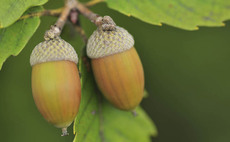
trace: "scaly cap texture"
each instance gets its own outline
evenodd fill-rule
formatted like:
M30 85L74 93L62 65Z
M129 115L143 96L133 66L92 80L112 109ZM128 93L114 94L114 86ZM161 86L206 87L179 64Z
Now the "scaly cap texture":
M134 40L131 34L129 34L127 30L118 26L116 26L114 30L104 30L100 27L95 31L94 32L90 37L87 44L87 53L88 57L93 58L98 58L107 56L122 52L127 50L133 47L134 45Z
M62 39L58 36L59 37L56 37L48 39L48 38L43 42L39 43L33 50L30 57L30 63L32 67L33 65L45 62L56 61L66 60L74 62L77 64L78 62L78 57L76 52L72 46L68 43Z

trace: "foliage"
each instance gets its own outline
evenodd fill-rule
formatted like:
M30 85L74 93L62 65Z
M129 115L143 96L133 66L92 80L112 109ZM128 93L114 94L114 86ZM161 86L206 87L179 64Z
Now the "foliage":
M12 24L29 8L33 6L37 6L45 4L48 0L1 0L0 3L0 28L4 28L7 27Z
M21 20L10 26L6 28L0 29L0 69L1 69L3 62L11 55L17 56L25 46L29 40L35 32L38 27L40 23L40 19L38 17L34 17L32 18ZM36 7L28 10L26 13L31 12L38 11L42 9L41 7Z
M133 16L148 23L156 25L161 25L163 23L180 28L187 30L197 30L199 26L222 26L226 25L222 22L225 20L230 19L230 0L194 0L190 1L186 0L158 0L160 1L154 0L131 0L133 1L127 0L106 0L109 7L129 16Z

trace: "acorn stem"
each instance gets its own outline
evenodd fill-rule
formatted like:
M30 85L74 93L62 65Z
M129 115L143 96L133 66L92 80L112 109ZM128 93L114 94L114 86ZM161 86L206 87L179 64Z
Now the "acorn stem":
M65 2L65 6L60 16L55 24L58 28L62 29L68 17L71 10L72 9L74 8L77 2L74 0L66 0Z
M90 10L85 6L77 0L77 2L75 6L79 12L87 18L92 22L96 24L96 21L99 16L99 15L95 13Z
M114 21L113 21L111 17L107 16L102 17L88 9L88 8L77 0L77 2L75 6L79 12L87 18L97 26L102 28L104 30L114 30L116 29L116 25Z
M112 18L109 16L106 16L102 17L98 17L96 21L96 25L104 31L112 31L116 30L116 25Z
M51 26L50 30L46 31L45 36L44 34L44 39L47 40L53 39L59 36L60 36L62 30L72 9L76 8L79 12L100 28L105 31L109 31L116 30L116 25L112 18L108 16L106 16L102 17L88 9L85 5L81 3L77 0L65 0L65 7L58 10L58 15L60 12L60 10L62 10L60 15L54 26ZM86 39L87 38L83 39L86 40Z
M62 135L60 136L65 136L69 135L68 130L67 132L67 128L62 128Z
M137 110L133 110L131 111L133 116L135 117L139 114L135 111Z
M75 6L77 2L74 0L66 0L65 3L65 5L62 11L60 16L56 22L54 26L51 26L50 30L46 31L45 36L44 34L44 39L47 40L53 39L57 37L61 34L62 28L63 28L68 17L71 10L71 9L75 8Z

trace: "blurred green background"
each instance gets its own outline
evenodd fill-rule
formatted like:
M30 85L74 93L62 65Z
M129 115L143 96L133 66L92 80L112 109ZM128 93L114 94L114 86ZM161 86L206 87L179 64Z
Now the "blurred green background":
M107 8L106 4L102 3L93 7L92 10L102 15L110 15L118 25L127 29L135 37L135 45L143 63L145 72L146 86L150 96L141 103L144 108L154 121L158 127L159 135L157 138L153 138L153 142L230 142L230 115L229 111L230 105L230 63L230 22L226 22L226 26L219 28L201 28L197 31L185 31L165 25L161 27L150 25L132 17L125 16L117 12ZM29 64L29 59L31 51L38 43L42 41L44 32L54 23L56 19L51 17L43 17L39 28L28 44L17 57L10 57L5 63L0 73L0 142L69 142L73 140L73 134L67 137L60 137L61 131L46 122L42 117L36 108L32 96L30 80L31 72L31 68ZM73 30L68 23L62 37L75 46L73 47L78 51L82 45L79 35L69 31ZM96 27L91 23L81 16L82 27L84 27L89 36ZM59 8L63 3L53 0L46 4L45 8Z

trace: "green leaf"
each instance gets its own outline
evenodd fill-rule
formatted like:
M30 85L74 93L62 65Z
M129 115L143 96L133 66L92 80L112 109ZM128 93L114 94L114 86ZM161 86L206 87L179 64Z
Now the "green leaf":
M39 6L44 4L49 0L0 0L0 28L3 28L8 26L14 23L27 9L33 6Z
M224 26L223 21L230 19L230 0L190 0L192 1L184 0L131 0L133 1L127 0L106 0L109 7L122 13L129 16L133 16L147 23L157 25L161 25L162 23L188 30L197 30L199 26Z
M37 17L32 17L34 18L30 18L18 21L12 25L6 28L0 29L0 71L4 61L11 55L13 55L15 56L19 54L31 37L34 33L38 27L40 23L40 19ZM28 10L28 12L37 11L43 9L40 7L36 7Z
M156 128L152 121L143 110L139 106L136 110L138 114L135 118L131 112L121 111L115 108L106 101L102 96L98 90L96 85L94 81L92 73L88 72L85 65L80 61L81 80L82 86L82 98L79 112L75 120L74 126L74 130L76 134L74 142L150 142L150 136L156 136L157 132Z

